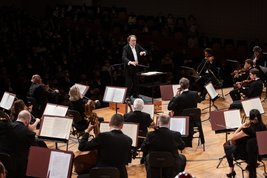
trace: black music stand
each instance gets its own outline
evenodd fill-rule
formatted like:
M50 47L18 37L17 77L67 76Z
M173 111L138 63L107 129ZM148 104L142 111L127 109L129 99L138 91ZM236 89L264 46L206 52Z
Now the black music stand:
M117 105L119 103L123 103L125 102L125 98L127 89L126 87L118 87L106 86L106 87L103 99L104 102L110 102L115 103L115 110L117 115L117 110L119 109Z

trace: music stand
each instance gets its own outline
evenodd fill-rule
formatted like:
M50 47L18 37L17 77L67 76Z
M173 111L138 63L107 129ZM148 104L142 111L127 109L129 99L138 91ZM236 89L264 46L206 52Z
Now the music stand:
M0 107L4 109L5 110L10 110L13 104L16 97L16 95L12 93L6 92L4 92L3 96L0 103Z
M124 103L126 94L127 88L123 87L116 87L110 86L106 86L104 95L103 100L105 102L111 102L115 103L115 105L116 109L115 107L116 115L117 113L118 108L117 105L119 103Z
M178 84L174 84L170 85L160 85L160 91L162 100L165 101L171 100L173 96L174 97L176 95L177 91L181 86Z
M217 111L212 111L210 114L210 119L212 130L216 131L214 132L217 133L225 133L225 142L227 142L229 132L232 132L237 128L241 126L241 119L240 110L234 109L235 110ZM227 157L225 155L221 157L220 156L218 165L215 167L217 168L219 167L223 159Z

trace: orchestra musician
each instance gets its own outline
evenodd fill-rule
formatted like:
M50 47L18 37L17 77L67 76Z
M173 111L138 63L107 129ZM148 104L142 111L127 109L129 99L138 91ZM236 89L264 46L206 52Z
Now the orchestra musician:
M123 47L122 58L125 68L125 80L127 89L127 93L126 96L129 97L132 95L134 98L138 98L138 76L136 75L138 71L138 67L137 66L140 62L141 56L145 56L147 55L147 51L140 45L137 42L137 38L135 35L131 35L127 37L127 40L128 44Z
M198 92L200 92L200 96L202 100L204 100L207 93L207 92L204 86L210 81L215 82L217 85L219 76L219 70L218 66L215 61L214 55L213 54L213 50L210 48L205 48L204 51L204 58L197 68L197 71L200 76L200 78L196 81L197 83L198 88Z
M240 83L237 84L237 88L240 90L233 99L240 99L238 100L233 100L233 103L231 104L229 109L242 109L242 105L240 100L241 98L241 94L240 96L241 92L246 98L261 97L263 87L263 83L261 79L260 81L259 74L259 70L254 68L250 70L250 85L246 87L244 86Z
M177 116L181 115L184 109L191 108L195 108L197 107L197 103L201 101L200 97L196 91L190 91L189 88L190 84L188 79L186 78L181 78L179 82L180 88L179 87L176 94L177 95L173 97L168 104L168 110L171 110L173 114L171 115L173 116Z
M258 46L254 46L253 49L253 54L252 58L254 66L265 66L263 57L262 56L262 49Z
M238 155L243 155L248 158L247 162L250 173L250 177L256 178L256 170L254 170L255 172L251 172L255 169L256 169L256 165L251 165L251 160L249 160L252 156L257 156L257 154L248 155L250 154L246 148L247 148L247 141L252 138L256 138L256 132L266 130L266 126L264 124L262 120L262 117L260 113L257 109L251 109L249 117L249 121L241 125L234 133L232 137L229 141L224 144L224 149L227 160L230 168L230 172L227 174L227 177L235 177L236 173L234 170L234 166L233 161L234 157L238 157ZM255 174L254 176L251 176L251 174Z
M42 82L42 78L37 74L36 74L32 76L31 81L32 83L29 89L29 95L31 102L33 106L32 111L33 115L39 118L41 117L43 113L47 103L48 102L48 98L51 97L57 93L59 93L59 91L50 89L48 85L46 85Z
M112 131L106 132L101 133L90 141L88 141L89 133L94 129L95 125L89 125L85 132L87 132L83 136L80 142L78 147L80 151L84 151L97 150L97 158L96 167L117 167L120 173L120 178L128 178L127 170L125 166L131 161L131 151L132 139L123 133L121 130L123 126L123 116L119 114L114 114L111 118L109 125ZM78 178L86 177L90 177L87 175L82 175Z

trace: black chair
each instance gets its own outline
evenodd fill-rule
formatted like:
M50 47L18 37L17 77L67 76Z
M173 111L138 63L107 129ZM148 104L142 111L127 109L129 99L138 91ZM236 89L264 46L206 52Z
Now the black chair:
M80 141L80 137L84 134L84 130L88 127L88 124L81 124L83 121L84 120L78 111L74 110L68 110L66 115L69 117L72 117L73 119L72 129L72 133L71 134L77 137L78 141Z
M175 172L173 172L173 167L175 163L175 160L173 155L169 152L160 152L156 151L148 154L146 158L147 160L148 165L147 172L149 178L171 178L175 176Z
M118 169L114 167L96 167L91 169L89 174L79 175L78 178L120 178L120 173Z
M0 153L0 160L3 164L8 172L7 177L8 178L14 178L15 176L15 164L13 160L9 154L5 153Z
M201 109L197 108L187 108L189 109L184 109L182 113L183 116L189 116L189 135L188 137L196 138L198 138L198 146L200 143L203 144L203 151L205 151L205 140L203 131L202 127L201 116ZM198 136L194 137L194 134L197 133L198 131ZM191 138L188 139L191 140L192 143L192 139Z

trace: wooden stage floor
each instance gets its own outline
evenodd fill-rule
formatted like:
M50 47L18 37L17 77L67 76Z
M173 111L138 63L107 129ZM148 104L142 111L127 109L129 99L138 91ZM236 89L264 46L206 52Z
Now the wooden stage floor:
M228 173L228 164L225 158L217 169L216 167L219 163L219 159L224 155L223 148L223 144L225 141L225 133L215 134L211 129L210 121L208 120L209 116L209 109L204 109L209 106L209 100L207 96L207 99L197 106L202 109L202 114L201 118L206 142L205 145L205 151L203 151L202 145L198 146L197 143L198 139L193 139L193 148L187 148L183 150L183 154L187 157L187 164L185 170L190 173L197 178L214 178L212 177L222 178L226 177L225 173ZM140 159L134 159L131 164L127 167L129 178L146 178L146 172L144 166L139 164ZM229 95L230 88L222 89L225 96L216 100L215 105L220 109L227 109L232 101ZM98 115L104 117L107 122L111 116L115 111L108 108L97 109L96 111ZM75 154L79 154L79 151L77 149L77 141L73 136L70 140L69 150L72 150ZM263 173L263 167L259 167L261 168L257 168L257 172L258 178L264 178ZM164 113L168 113L167 109L166 109L168 102L163 102L162 107ZM237 174L237 178L243 177L242 176L240 168L235 167ZM266 104L267 100L262 102L265 111L267 108ZM267 114L263 114L264 122L267 123ZM65 145L60 145L60 149L65 149ZM265 98L266 94L264 90L262 98ZM222 96L222 91L218 90L219 95ZM77 176L74 172L72 178L76 178ZM248 177L248 172L245 172L245 177ZM49 144L52 148L54 144ZM213 110L216 108L212 107L211 109ZM231 137L231 133L228 137ZM246 167L245 163L243 166ZM267 164L267 161L264 162Z

